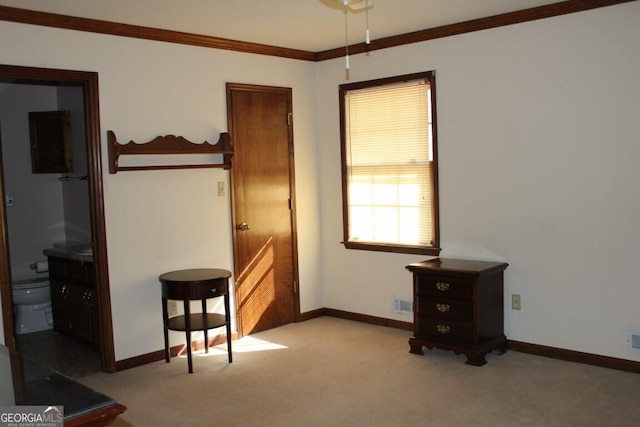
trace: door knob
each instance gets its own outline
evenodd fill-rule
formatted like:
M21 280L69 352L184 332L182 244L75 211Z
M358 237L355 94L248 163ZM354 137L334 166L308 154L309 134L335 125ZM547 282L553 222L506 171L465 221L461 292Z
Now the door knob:
M236 229L240 231L246 231L250 229L250 228L248 224L243 222L243 223L238 224L236 225Z

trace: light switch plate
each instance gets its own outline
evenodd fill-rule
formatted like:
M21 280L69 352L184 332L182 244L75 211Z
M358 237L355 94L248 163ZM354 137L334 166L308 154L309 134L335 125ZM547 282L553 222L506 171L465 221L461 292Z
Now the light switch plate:
M512 309L515 310L521 310L521 296L518 294L512 294Z

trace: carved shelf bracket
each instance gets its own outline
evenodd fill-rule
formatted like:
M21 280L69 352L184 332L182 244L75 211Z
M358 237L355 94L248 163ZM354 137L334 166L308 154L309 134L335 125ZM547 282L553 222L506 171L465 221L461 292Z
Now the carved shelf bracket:
M183 137L173 135L159 136L150 141L143 143L138 143L131 141L125 144L119 143L114 132L109 130L107 134L108 139L109 173L114 174L120 171L174 169L207 168L219 168L228 169L232 166L233 146L229 133L221 133L217 144L212 144L206 141L200 144L191 142ZM119 166L120 155L162 155L164 154L172 155L179 154L223 154L223 163L203 164L171 165Z

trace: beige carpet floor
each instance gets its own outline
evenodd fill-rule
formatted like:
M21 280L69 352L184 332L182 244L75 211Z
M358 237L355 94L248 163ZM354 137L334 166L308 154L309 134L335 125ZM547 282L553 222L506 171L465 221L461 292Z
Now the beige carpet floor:
M188 375L186 357L173 358L170 364L161 361L113 374L97 373L78 380L114 398L128 408L113 425L118 427L135 426L337 426L640 426L640 375L510 351L503 355L490 354L484 367L465 366L465 356L439 350L426 351L424 356L408 354L410 332L326 317L316 319L263 332L234 342L234 362L228 365L224 345L212 350L208 356L201 352L194 356L194 374Z

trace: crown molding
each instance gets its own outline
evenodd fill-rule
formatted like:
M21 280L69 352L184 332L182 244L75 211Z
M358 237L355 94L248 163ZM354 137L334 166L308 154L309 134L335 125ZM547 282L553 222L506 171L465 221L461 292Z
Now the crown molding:
M226 50L311 61L315 61L315 56L313 52L240 41L209 36L118 23L29 10L24 9L0 6L0 20L35 25L88 32L151 40Z
M629 2L634 0L568 0L556 3L488 17L463 22L389 37L373 40L368 44L362 43L349 46L349 54L352 55L436 39L516 24L595 9ZM315 61L321 61L342 57L345 53L345 46L315 53Z
M307 51L188 33L118 23L29 10L4 6L0 6L0 20L35 25L120 36L234 51L318 62L344 56L345 46L318 52ZM636 0L567 0L551 4L424 30L373 40L369 44L361 43L348 46L351 55L389 48L473 32L542 19L630 2Z

